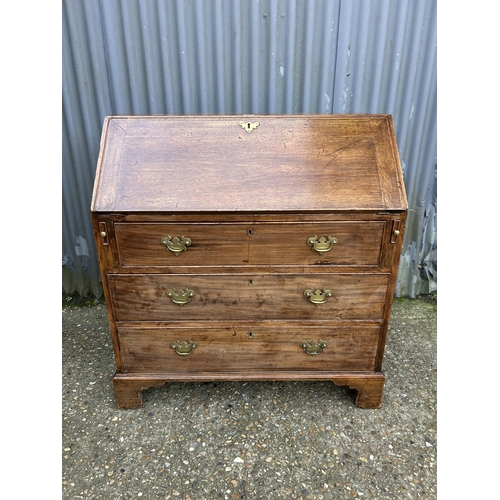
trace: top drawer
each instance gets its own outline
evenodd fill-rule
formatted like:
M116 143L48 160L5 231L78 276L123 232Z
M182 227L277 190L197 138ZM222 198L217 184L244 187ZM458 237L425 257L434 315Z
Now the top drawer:
M211 266L292 265L338 265L379 266L385 221L337 221L317 223L250 223L246 224L222 223L187 223L183 224L145 223L114 223L119 261L122 267Z

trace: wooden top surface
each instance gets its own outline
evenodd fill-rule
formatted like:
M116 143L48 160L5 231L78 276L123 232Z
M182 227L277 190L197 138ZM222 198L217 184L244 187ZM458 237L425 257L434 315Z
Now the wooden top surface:
M319 212L363 210L407 210L407 203L391 115L352 115L178 116L167 115L142 117L114 116L105 119L92 202L92 212L161 212L176 213L199 212ZM239 123L260 123L250 134Z

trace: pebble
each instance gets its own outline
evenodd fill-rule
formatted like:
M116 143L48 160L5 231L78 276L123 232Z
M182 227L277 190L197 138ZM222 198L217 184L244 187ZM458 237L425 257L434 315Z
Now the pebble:
M105 309L67 307L63 316L63 425L61 453L64 458L62 469L62 500L81 498L151 498L188 500L226 498L276 498L332 500L347 498L387 500L406 498L435 500L437 483L436 422L436 355L435 306L429 302L404 300L394 302L384 368L387 377L382 406L377 410L361 410L354 405L355 391L326 382L242 382L169 383L143 392L144 406L133 410L120 410L115 407L112 379L115 367ZM84 328L86 339L80 335Z

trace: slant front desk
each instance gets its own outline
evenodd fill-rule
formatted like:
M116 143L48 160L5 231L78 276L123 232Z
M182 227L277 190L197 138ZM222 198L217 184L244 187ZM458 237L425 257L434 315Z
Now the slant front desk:
M391 115L289 115L285 116L114 116L105 118L91 210L116 363L114 389L118 408L141 407L143 390L172 381L328 380L357 390L357 406L376 409L381 403L385 378L382 365L407 212L407 203Z

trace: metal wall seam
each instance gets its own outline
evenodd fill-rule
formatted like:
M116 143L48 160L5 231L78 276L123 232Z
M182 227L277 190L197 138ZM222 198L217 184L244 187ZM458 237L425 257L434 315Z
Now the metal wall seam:
M436 0L366 0L213 0L83 0L78 2L63 0L63 292L100 295L99 274L90 217L90 200L104 116L116 114L195 114L388 113L393 115L410 208L396 295L415 296L435 289L437 268L436 185Z

